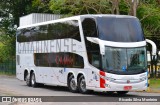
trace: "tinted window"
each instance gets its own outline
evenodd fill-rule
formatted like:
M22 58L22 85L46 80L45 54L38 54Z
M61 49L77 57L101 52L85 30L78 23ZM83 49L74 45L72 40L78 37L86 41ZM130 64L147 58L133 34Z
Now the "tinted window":
M17 40L19 42L25 42L29 41L30 37L31 37L30 32L30 28L25 28L27 29L24 29L17 31L17 37L18 35Z
M88 37L97 37L97 32L95 20L91 18L88 18L84 19L82 23L83 31L85 38Z
M62 29L66 31L64 32L66 32L68 37L71 38L75 39L79 41L81 41L79 29L79 26L78 21L72 20L74 21L70 21L66 23L67 25L67 27L62 27L65 29Z
M18 30L17 33L17 41L20 42L29 42L34 41L47 40L48 39L47 34L48 34L47 31L47 26L38 26L36 27L31 27L24 29Z
M62 27L63 23L56 23L54 24L49 24L48 29L48 38L51 39L59 39L64 38L65 35L61 34L64 32L61 32L66 30L62 30Z
M42 25L44 26L38 26L34 28L34 31L31 30L33 38L34 37L36 37L31 40L29 41L35 41L48 40L48 30L47 32L48 28L47 25Z
M21 56L17 55L17 59L16 62L17 60L17 65L20 65L20 57Z
M80 56L76 54L72 53L36 53L34 54L35 58L34 56L34 61L36 66L47 67L61 67L76 68L84 68L84 64L83 57Z
M50 39L57 39L70 38L77 39L75 40L81 41L79 29L78 21L69 21L61 23L49 24L48 31L49 40Z
M34 55L34 61L36 66L49 67L50 66L49 63L48 57L48 53L37 53L35 54Z
M122 18L106 17L100 17L98 18L97 19L98 30L100 39L109 41L122 42L134 42L143 41L144 39L143 34L143 30L142 32L141 26L138 19L134 18Z
M76 54L72 53L64 53L64 67L73 68L84 68L84 64L83 57L80 56Z
M71 21L61 22L52 24L39 26L23 29L17 31L17 41L20 42L27 42L34 41L51 40L58 39L71 38L75 39L79 41L81 41L79 29L79 25L77 20L73 20Z
M99 45L91 42L87 40L87 37L98 37L97 34L96 23L94 19L90 18L86 18L82 23L83 31L85 38L86 49L87 49L88 60L90 64L98 68L100 68L100 61L101 57L100 54L100 50Z

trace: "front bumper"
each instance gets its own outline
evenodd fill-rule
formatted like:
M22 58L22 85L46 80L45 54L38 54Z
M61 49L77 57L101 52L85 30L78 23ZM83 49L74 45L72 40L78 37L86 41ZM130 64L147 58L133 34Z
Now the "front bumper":
M147 90L148 86L148 82L147 81L143 81L138 83L126 84L128 83L124 84L119 84L107 81L107 82L104 83L104 88L98 87L93 87L95 88L91 87L88 87L88 89L99 91L103 92L104 91L143 91ZM129 88L126 88L127 87Z

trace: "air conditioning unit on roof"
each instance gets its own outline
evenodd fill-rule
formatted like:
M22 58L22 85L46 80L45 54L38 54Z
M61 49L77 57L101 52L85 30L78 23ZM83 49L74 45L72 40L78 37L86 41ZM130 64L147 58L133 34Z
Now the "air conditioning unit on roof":
M36 13L34 13L21 17L20 18L20 28L22 26L31 25L37 23L48 21L53 20L59 19L63 16L62 15L52 14Z

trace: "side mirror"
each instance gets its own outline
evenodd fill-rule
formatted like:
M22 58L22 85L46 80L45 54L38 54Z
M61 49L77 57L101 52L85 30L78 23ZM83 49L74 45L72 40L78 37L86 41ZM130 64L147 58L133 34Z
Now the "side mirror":
M152 55L152 60L155 61L156 61L156 55Z

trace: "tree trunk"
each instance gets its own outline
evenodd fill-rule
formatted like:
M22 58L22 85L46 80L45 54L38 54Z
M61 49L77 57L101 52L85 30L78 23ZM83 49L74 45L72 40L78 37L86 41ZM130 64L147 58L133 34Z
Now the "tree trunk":
M136 16L137 7L138 7L139 0L130 0L130 5L131 3L130 10L130 15L135 16Z
M157 0L157 3L160 4L160 0Z
M119 14L119 6L120 0L111 0L112 6L112 12L111 10L112 14Z
M157 64L155 64L155 72L154 76L156 79L157 75Z

